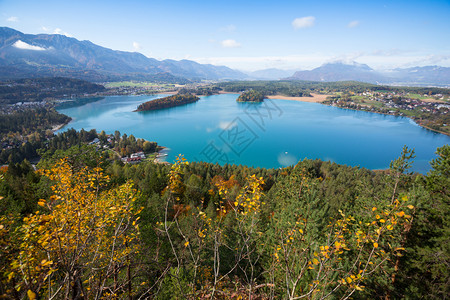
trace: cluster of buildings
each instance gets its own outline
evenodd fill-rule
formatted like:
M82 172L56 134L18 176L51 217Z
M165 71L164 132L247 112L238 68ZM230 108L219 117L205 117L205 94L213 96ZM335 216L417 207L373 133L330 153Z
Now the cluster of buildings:
M146 159L146 154L142 151L131 154L128 158L128 156L124 157L121 158L121 161L126 164L136 164L141 162ZM97 145L98 148L101 147L100 139L99 138L95 138L92 142L88 143L91 145ZM114 140L114 136L113 135L109 135L108 137L107 135L107 141L110 146L113 140ZM109 146L104 144L103 149L111 149L113 148Z
M333 103L341 107L355 108L363 110L386 113L400 115L404 115L398 110L419 110L423 112L435 114L447 114L450 110L450 102L444 102L444 96L440 94L431 96L427 95L422 95L430 100L425 101L409 96L408 93L396 92L375 92L367 91L357 95L363 97L368 100L380 102L384 105L380 107L373 106L369 104L357 104L353 102L343 102L338 100Z
M14 104L8 105L0 105L0 114L11 114L15 112L21 111L32 108L33 109L46 107L50 107L51 105L52 104L46 101L41 101L39 102L19 102Z
M144 152L138 152L130 155L130 157L125 157L121 159L123 163L130 164L135 164L139 163L146 158Z
M145 94L162 93L171 91L175 91L174 90L173 88L169 89L167 87L157 86L146 87L136 86L118 86L120 87L111 88L107 88L109 89L101 94L105 96L111 95L115 96L116 95L140 95Z
M382 93L376 93L376 96L372 96L366 92L361 95L369 96L369 99L382 102L386 107L406 110L410 110L419 109L424 112L427 112L435 114L440 113L447 114L450 108L450 104L448 104L442 101L444 99L442 95L434 95L433 98L428 101L423 101L418 99L412 98L406 93L398 93L394 92ZM430 98L430 95L423 95L423 97Z

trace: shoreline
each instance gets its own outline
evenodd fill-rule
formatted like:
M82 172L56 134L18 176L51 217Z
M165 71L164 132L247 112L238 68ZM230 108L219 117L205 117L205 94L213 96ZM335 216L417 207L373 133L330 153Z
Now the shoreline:
M272 95L265 97L268 99L286 100L295 101L305 102L314 103L322 103L327 100L325 99L330 96L332 95L327 95L311 93L312 97L297 97L278 95Z
M321 104L342 109L346 109L356 111L366 112L370 113L374 113L384 115L407 118L411 120L417 125L422 128L429 130L433 132L443 134L443 135L450 136L450 133L449 133L442 131L436 130L421 124L415 120L415 119L409 116L403 116L386 113L375 111L371 111L359 110L354 108L342 107L336 106L329 104L321 103Z
M59 130L63 127L70 123L70 121L67 123L63 124L59 124L52 127L51 131L54 133Z

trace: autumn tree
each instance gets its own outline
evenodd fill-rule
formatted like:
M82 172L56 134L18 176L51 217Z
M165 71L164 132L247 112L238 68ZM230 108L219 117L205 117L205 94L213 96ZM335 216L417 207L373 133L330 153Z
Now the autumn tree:
M52 188L53 194L48 200L41 199L38 203L41 209L23 219L23 225L17 229L19 241L18 251L12 262L7 276L10 283L15 283L14 290L19 293L26 293L31 300L38 297L75 299L114 298L120 295L126 295L131 298L135 289L132 285L132 261L138 249L139 230L136 222L139 211L134 206L136 192L129 183L113 188L108 187L109 177L99 168L91 169L87 167L75 171L64 158L56 163L51 169L40 171L53 182Z

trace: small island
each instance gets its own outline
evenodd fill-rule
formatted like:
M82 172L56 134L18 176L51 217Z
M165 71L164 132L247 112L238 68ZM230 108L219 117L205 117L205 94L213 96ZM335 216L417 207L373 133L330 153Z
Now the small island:
M243 92L236 100L238 102L263 102L265 95L260 92L254 90L251 90Z
M139 105L136 111L148 111L169 108L174 107L191 103L198 101L200 98L196 96L189 94L179 94L166 97L153 100L143 103Z

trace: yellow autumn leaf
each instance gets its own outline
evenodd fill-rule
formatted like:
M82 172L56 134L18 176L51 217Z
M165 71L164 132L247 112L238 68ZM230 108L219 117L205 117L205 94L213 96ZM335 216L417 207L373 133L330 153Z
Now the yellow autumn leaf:
M374 243L373 244L374 248L378 248L378 243L376 242Z
M29 290L27 292L28 297L30 300L34 300L36 299L36 295L33 291Z
M189 241L186 241L184 244L185 248L186 247L189 245Z
M410 209L414 209L414 207L415 206L411 205L406 206Z
M398 212L395 214L400 217L402 217L406 214L402 211Z
M315 258L312 260L313 264L318 265L319 263L319 261Z
M347 283L351 283L352 281L353 280L349 277L346 278Z

